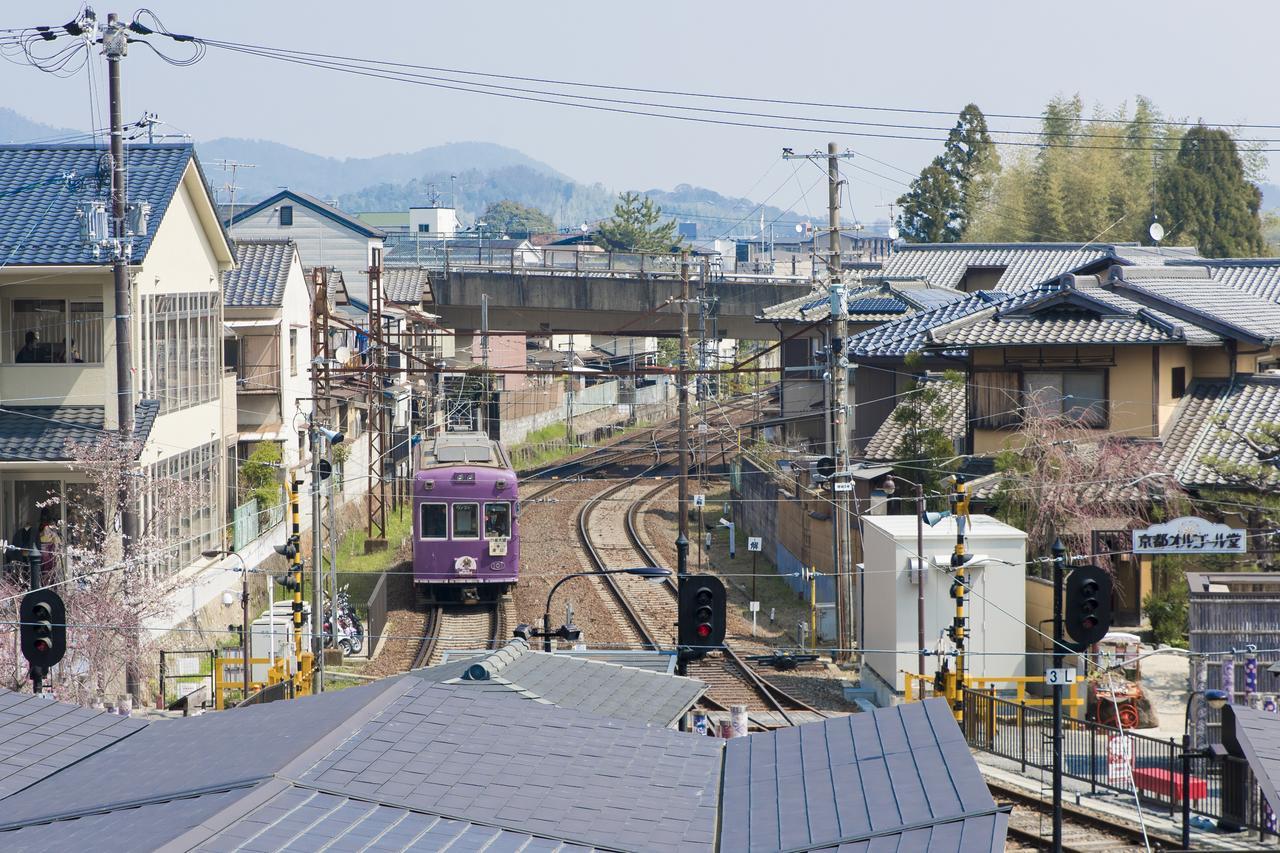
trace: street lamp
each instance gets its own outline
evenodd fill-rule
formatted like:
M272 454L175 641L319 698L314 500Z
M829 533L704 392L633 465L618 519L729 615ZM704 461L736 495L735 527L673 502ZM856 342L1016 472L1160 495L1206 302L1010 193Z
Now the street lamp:
M1193 690L1188 693L1182 741L1182 775L1181 796L1182 814L1181 845L1183 849L1190 849L1190 770L1192 757L1190 731L1190 717L1192 702L1195 696L1202 695L1208 707L1218 711L1229 703L1230 698L1228 693L1220 689L1207 689L1205 690Z
M228 556L234 556L240 563L242 578L242 592L241 599L243 619L241 635L242 664L243 676L243 698L247 699L250 695L251 681L251 669L249 655L249 570L243 558L238 552L219 549L209 549L201 552L202 556L213 559Z
M589 572L582 572L570 574L562 578L553 585L547 597L544 613L543 630L540 635L544 641L543 652L552 652L552 638L555 634L550 631L550 611L553 596L560 586L573 578L617 574L627 574L644 578L654 582L661 582L673 575L669 569L658 567L633 567L620 569L611 569Z

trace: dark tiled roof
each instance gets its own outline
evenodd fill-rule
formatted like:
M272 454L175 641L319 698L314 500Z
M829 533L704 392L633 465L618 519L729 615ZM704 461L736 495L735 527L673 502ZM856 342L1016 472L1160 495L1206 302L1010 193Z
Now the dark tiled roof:
M933 308L963 299L967 295L960 291L934 287L896 287L889 282L877 285L851 287L846 296L846 306L852 322L876 322L897 319L904 315L923 309ZM767 322L778 321L812 322L829 317L829 297L825 287L819 287L805 295L765 308L756 319Z
M1116 292L1144 302L1151 303L1185 317L1189 322L1204 325L1223 324L1233 336L1252 336L1260 342L1270 342L1280 339L1280 306L1270 299L1244 291L1220 281L1207 266L1182 265L1176 267L1113 269L1109 283Z
M0 461L64 461L70 458L67 451L68 443L96 439L104 429L105 415L103 406L0 406ZM135 408L134 437L140 446L145 445L159 410L159 400L142 400Z
M1273 713L1233 703L1224 708L1222 714L1222 742L1233 755L1243 754L1269 804L1280 804L1280 717Z
M1216 281L1236 289L1273 302L1280 302L1280 259L1268 258L1257 259L1221 259L1178 262L1170 266L1194 265L1208 269Z
M721 848L734 851L815 850L921 850L989 851L1003 849L1008 817L998 809L944 700L933 699L727 741L725 759Z
M223 292L224 304L228 307L280 307L283 303L284 293L291 267L296 256L296 247L292 240L240 240L236 241L237 267L223 273Z
M414 266L388 266L383 268L382 281L384 297L389 303L419 305L425 300L429 303L434 301L431 290L429 272L425 269Z
M106 148L99 146L0 145L0 257L8 266L105 264L108 259L101 251L96 257L91 246L82 240L78 207L81 202L107 199L109 183ZM128 202L146 202L151 205L146 234L133 238L132 262L143 261L186 168L195 156L190 144L130 144L126 149Z
M848 351L851 355L866 358L900 357L909 353L923 350L930 342L928 335L930 330L990 308L1007 300L1009 295L1001 293L979 293L965 299L886 323L852 336L848 340Z
M969 268L1005 268L994 289L1005 291L1015 291L1051 280L1063 274L1081 271L1111 262L1126 264L1138 262L1149 265L1171 260L1197 257L1194 248L1172 247L1156 250L1131 244L1031 243L990 244L952 243L948 244L908 244L898 247L884 262L882 275L925 279L935 286L954 288L960 284Z
M264 200L240 210L227 220L226 224L230 226L237 224L267 208L278 206L282 202L293 202L313 211L364 236L375 238L385 238L387 233L368 224L313 195L295 190L285 189Z
M0 688L0 799L7 797L144 728L146 722Z
M953 383L931 378L930 384L935 384L939 391L938 398L925 414L926 424L939 426L950 439L955 440L964 437L966 422L965 388L962 382ZM869 441L863 453L865 459L875 461L891 461L901 458L900 447L906 432L906 427L891 414L877 430ZM945 409L945 416L941 423L933 424L932 409ZM909 407L911 403L903 401L894 409L895 414L900 409Z
M1194 381L1188 388L1163 435L1162 447L1153 465L1160 470L1171 471L1184 486L1210 486L1227 484L1221 475L1203 463L1206 457L1216 457L1239 463L1252 463L1257 459L1247 445L1232 433L1246 433L1260 423L1280 421L1280 376L1256 375L1238 377L1234 382L1226 379ZM1215 422L1221 414L1223 423Z
M522 640L512 640L502 649L463 661L449 663L417 671L418 676L431 681L457 681L475 688L514 693L535 700L614 718L661 726L673 725L706 690L706 685L697 680L657 673L644 669L569 656L534 651Z

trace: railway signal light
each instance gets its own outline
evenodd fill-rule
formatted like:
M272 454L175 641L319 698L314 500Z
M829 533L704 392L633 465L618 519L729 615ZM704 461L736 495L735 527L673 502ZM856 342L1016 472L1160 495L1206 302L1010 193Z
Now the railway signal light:
M1066 580L1064 624L1066 631L1075 641L1083 646L1088 646L1101 641L1110 629L1112 621L1111 603L1113 583L1110 575L1103 569L1095 565L1086 565L1075 568Z
M65 606L60 597L52 589L39 589L26 594L20 603L20 646L23 655L32 666L47 669L58 663L65 654L66 644Z
M678 613L678 644L686 653L686 657L699 657L710 648L722 646L725 634L726 594L724 585L718 578L708 575L698 575L684 578L681 583Z
M282 545L278 545L274 546L274 551L292 562L298 553L298 542L297 538L292 536Z

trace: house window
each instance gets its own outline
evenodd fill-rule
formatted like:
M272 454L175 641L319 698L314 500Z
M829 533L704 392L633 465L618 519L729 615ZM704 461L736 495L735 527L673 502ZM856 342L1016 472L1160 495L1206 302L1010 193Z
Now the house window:
M1023 387L1026 410L1028 414L1041 417L1060 417L1083 426L1100 429L1107 425L1106 382L1106 371L1073 371L1069 372L1029 372L1024 375Z
M103 359L103 303L54 299L12 299L10 303L10 345L7 355L9 361L19 363L101 363Z
M1171 371L1171 397L1174 399L1180 399L1185 395L1186 387L1186 367L1174 367Z
M974 373L970 382L969 395L973 408L973 425L980 429L997 429L1015 426L1021 422L1021 382L1018 373L1010 371L985 371Z
M289 344L290 376L296 376L298 372L298 361L297 357L298 343L298 330L294 329L289 329Z
M430 225L426 223L418 223L418 231L421 233L426 233L430 232Z
M279 209L279 222L280 226L293 226L293 207L290 205L282 205Z
M224 360L224 365L226 369L234 370L238 372L240 363L240 339L236 337L224 338L223 346Z
M218 292L200 292L147 295L141 301L142 394L160 401L162 413L179 410L218 399L220 391L222 334L221 311Z
M147 521L143 534L164 541L168 546L164 553L155 555L155 568L175 569L190 565L201 552L221 544L222 529L218 515L221 481L222 453L218 442L210 442L159 461L148 467L147 474L153 485L143 494L143 511L139 516ZM166 482L179 482L185 484L179 491L180 506L162 505L173 501L172 487L159 485Z

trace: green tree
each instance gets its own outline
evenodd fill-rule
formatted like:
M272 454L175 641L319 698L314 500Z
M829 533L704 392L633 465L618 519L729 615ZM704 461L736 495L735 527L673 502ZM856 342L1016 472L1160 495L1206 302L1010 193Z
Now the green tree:
M951 176L947 171L945 157L939 156L913 180L908 191L896 201L903 209L897 221L903 237L909 242L922 243L954 242L960 238L955 226L955 217L961 203L961 196Z
M1261 190L1247 179L1244 162L1231 135L1226 131L1198 125L1187 131L1161 185L1162 216L1171 242L1180 239L1194 243L1203 255L1210 257L1236 257L1257 256L1265 251L1260 218Z
M282 454L280 445L274 442L258 442L248 457L240 466L238 474L241 501L251 498L257 499L259 511L275 506L282 501L282 490L280 485L279 472Z
M960 239L976 211L988 198L1000 167L999 157L988 130L984 115L976 105L970 103L961 112L944 145L944 152L933 160L912 183L906 193L897 200L904 210L897 221L905 239L912 242L954 242Z
M635 192L620 193L612 218L601 222L595 240L597 245L614 251L652 253L668 252L678 247L681 241L676 232L677 225L674 219L663 221L661 208L650 199Z
M556 228L554 221L541 209L516 202L509 199L504 199L487 205L481 216L481 221L485 222L491 229L514 236L527 236L534 233L554 232Z
M956 466L955 444L945 428L950 416L945 392L963 382L961 374L949 370L941 379L926 379L923 375L913 376L904 390L903 403L895 408L891 416L894 422L902 427L902 437L896 455L905 462L895 468L895 474L908 481L923 484L927 493L940 491L942 479ZM913 372L920 370L923 360L920 353L909 353L905 359L906 370Z

